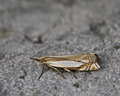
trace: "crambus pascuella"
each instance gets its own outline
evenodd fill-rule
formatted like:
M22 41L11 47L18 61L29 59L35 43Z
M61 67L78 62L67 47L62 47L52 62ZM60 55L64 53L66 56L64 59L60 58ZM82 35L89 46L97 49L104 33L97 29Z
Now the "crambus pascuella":
M46 56L38 58L36 57L29 58L35 60L36 60L41 63L43 63L42 70L41 74L38 79L42 76L44 69L45 65L55 70L64 78L65 78L61 72L60 72L59 68L61 68L68 72L69 72L76 78L77 78L71 70L82 71L87 71L98 70L100 67L97 62L97 61L101 60L100 59L97 54L93 53L82 53L84 54L72 55L65 55L61 56L63 55L57 56Z

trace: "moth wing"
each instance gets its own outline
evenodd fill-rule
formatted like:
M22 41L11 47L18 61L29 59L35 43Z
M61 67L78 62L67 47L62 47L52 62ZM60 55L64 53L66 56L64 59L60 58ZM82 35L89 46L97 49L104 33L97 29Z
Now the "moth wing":
M65 55L61 56L63 55L53 56L49 56L45 57L47 62L48 61L50 60L51 62L52 60L55 61L60 61L67 60L74 61L78 62L76 61L80 62L80 61L84 63L86 63L90 62L89 57L87 54L81 54L77 55Z
M74 67L75 68L79 67L85 63L80 62L70 61L47 61L46 63L50 65L51 66L62 68L69 68Z

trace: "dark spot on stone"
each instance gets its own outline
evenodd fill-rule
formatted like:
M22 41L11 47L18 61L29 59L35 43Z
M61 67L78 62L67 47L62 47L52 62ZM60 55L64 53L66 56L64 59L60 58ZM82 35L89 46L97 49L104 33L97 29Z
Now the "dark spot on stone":
M86 71L87 74L91 75L92 73L90 71Z
M96 31L101 27L106 25L106 22L104 21L98 21L100 22L96 21L98 22L92 22L89 26L90 30L92 31Z
M57 0L57 2L62 4L66 7L70 7L74 4L76 0Z
M39 89L35 89L35 93L38 94L40 94L40 90Z
M23 71L24 75L23 75L18 78L22 79L25 79L25 76L27 76L27 71L23 68L20 69Z
M67 45L70 44L68 41L66 43Z
M21 87L18 87L19 90L21 90Z
M54 89L57 90L57 86L55 86Z
M3 84L1 82L0 84L0 94L2 92L3 88Z
M0 28L0 36L4 36L7 32L8 30L5 28Z
M95 46L94 51L97 51L98 49L98 47L96 47Z
M27 72L24 68L23 70L24 76L27 76Z
M37 88L34 89L34 94L31 96L39 96L40 94L40 90Z
M113 48L118 49L120 49L120 43L116 42L113 46Z
M116 49L120 49L120 45L117 45L113 47Z
M79 88L79 84L77 83L73 84L74 87Z
M41 35L40 34L35 42L34 40L34 43L38 43L42 44L43 43Z
M29 41L32 42L32 41L29 36L25 35L24 34L24 38Z
M34 43L38 43L42 44L43 43L41 35L33 37L29 37L28 35L24 35L25 39L29 41Z
M4 54L0 52L0 61L3 57L4 58L5 55Z
M25 79L25 76L21 76L18 78L22 79Z

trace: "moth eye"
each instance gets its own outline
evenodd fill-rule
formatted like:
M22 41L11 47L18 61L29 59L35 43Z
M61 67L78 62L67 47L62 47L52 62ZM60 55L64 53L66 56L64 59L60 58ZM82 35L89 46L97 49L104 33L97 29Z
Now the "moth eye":
M100 61L102 59L97 55L99 54L95 54L97 61Z

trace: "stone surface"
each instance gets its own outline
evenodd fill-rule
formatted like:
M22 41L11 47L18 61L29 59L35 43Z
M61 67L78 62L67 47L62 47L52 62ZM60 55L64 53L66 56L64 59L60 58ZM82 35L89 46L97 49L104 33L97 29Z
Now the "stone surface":
M0 0L0 96L120 96L120 34L120 0ZM86 52L97 52L102 59L100 63L101 69L97 71L89 72L74 72L78 79L73 78L73 76L68 73L63 71L63 73L66 79L64 79L56 72L51 69L47 68L40 80L38 78L40 74L41 68L41 64L29 59L30 57L35 56L39 57L46 55L52 55L75 54L83 53Z

